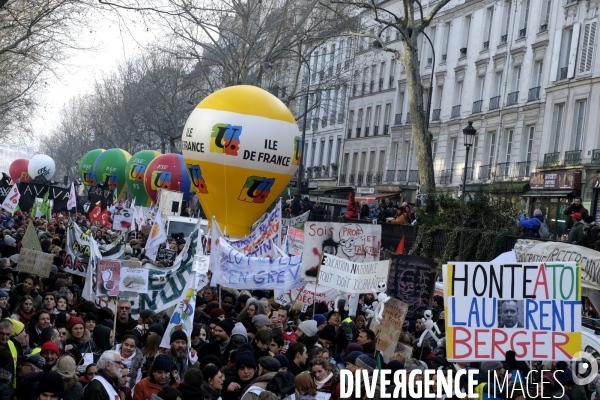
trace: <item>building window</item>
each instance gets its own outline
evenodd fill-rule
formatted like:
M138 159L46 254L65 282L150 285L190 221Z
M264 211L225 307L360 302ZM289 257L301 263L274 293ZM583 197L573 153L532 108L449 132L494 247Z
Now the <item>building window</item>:
M493 21L494 11L494 9L495 8L491 7L486 10L486 16L484 30L484 34L483 49L485 50L489 49L489 42L491 37Z
M574 150L582 150L582 142L585 117L586 112L587 100L581 100L576 103L575 135L574 142Z
M562 127L564 112L564 104L560 104L555 106L554 116L553 133L552 145L552 149L555 153L560 151L560 145L562 133Z
M525 35L520 33L527 30L529 14L530 4L530 0L524 0L522 3L521 18L519 26L520 26L520 32L519 37L524 37Z
M579 73L584 73L591 72L593 58L593 54L595 46L595 42L597 22L595 21L590 23L585 24L584 28L582 46L580 54Z
M488 143L489 141L488 158L488 165L493 165L495 160L496 144L496 132L493 132L489 134Z
M530 126L528 129L527 139L526 148L526 155L525 159L527 163L531 162L533 145L534 138L535 128L534 126Z
M507 40L508 30L510 26L510 20L512 4L511 2L507 2L504 6L503 15L503 21L501 29L501 35L505 37L500 39L502 39L500 44L506 43Z
M324 138L320 140L319 158L318 165L316 166L322 166L323 164L324 155L325 145L325 140Z
M540 20L540 27L544 29L544 25L546 25L544 30L547 30L547 25L549 21L550 14L551 8L551 0L542 0L542 10Z
M511 162L511 158L513 142L514 131L513 129L509 129L506 134L506 140L505 157L505 161L507 164Z
M455 138L453 139L451 139L450 146L450 170L454 170L456 153L457 143L457 139Z
M342 148L341 143L342 145L342 138L338 136L337 141L336 155L335 162L336 164L339 163L339 156L341 152Z

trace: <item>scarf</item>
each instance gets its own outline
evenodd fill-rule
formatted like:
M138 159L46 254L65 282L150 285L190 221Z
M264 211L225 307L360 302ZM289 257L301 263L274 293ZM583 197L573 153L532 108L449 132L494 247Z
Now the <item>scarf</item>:
M326 378L324 380L320 381L319 381L315 379L315 382L317 390L318 390L322 389L325 384L330 380L332 379L333 375L333 374L331 371Z
M27 325L31 320L34 314L34 312L27 313L24 311L20 309L18 310L19 320L19 321Z

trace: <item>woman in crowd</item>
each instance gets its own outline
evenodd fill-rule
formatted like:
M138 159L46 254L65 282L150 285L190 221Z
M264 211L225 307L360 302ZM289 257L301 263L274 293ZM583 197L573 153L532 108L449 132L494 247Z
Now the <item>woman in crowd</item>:
M57 296L56 307L57 311L58 309L58 314L64 316L65 320L68 320L70 317L69 301L67 296L62 295Z
M202 369L202 374L204 378L203 387L205 394L205 400L218 400L221 396L221 391L223 387L224 381L224 375L217 366L213 365L208 365Z
M134 390L133 400L150 400L153 394L157 394L163 388L167 386L172 386L176 387L178 384L171 373L173 369L173 362L170 356L162 353L155 358L147 377L143 379L135 385Z
M142 378L146 377L152 364L157 356L162 353L160 346L162 340L162 336L156 335L148 336L146 344L142 350L142 354L144 358L144 361L142 365Z
M84 355L90 353L94 354L97 350L94 342L91 338L91 333L85 328L85 324L82 318L76 317L72 317L69 321L67 327L68 330L67 335L67 344L73 344L77 346L83 356Z
M247 306L239 313L238 317L238 321L242 323L249 332L255 332L254 326L252 322L252 318L259 314L267 315L263 305L255 299L251 298L248 302Z
M336 398L335 394L339 391L339 376L335 374L333 368L327 361L315 357L309 364L309 370L313 377L317 391L331 394L332 398Z
M137 348L137 337L131 334L127 334L122 339L122 343L115 346L115 350L121 355L121 359L125 367L127 367L129 371L129 380L127 385L131 390L142 378L142 367L145 361L141 349Z
M30 321L29 325L30 345L32 348L39 344L39 336L42 330L51 325L51 319L50 315L47 311L41 310L36 312L33 319Z
M93 363L87 366L85 370L85 373L79 378L79 382L80 382L83 388L85 388L94 377L98 374L98 370L96 365L97 364Z
M11 315L11 319L17 320L28 326L35 314L34 302L32 297L28 295L25 295L20 303L14 311L15 312Z
M53 372L57 372L63 379L64 385L64 394L62 400L79 400L83 398L83 388L77 377L76 370L76 364L73 358L67 355L59 358L56 364L52 369Z
M248 343L239 348L236 354L235 362L233 371L234 375L226 379L223 384L222 395L222 400L238 400L245 391L256 375L257 367L251 347Z
M315 382L313 378L310 374L305 372L305 373L298 374L295 378L296 383L296 387L298 391L302 397L309 396L315 397L317 393L317 388Z

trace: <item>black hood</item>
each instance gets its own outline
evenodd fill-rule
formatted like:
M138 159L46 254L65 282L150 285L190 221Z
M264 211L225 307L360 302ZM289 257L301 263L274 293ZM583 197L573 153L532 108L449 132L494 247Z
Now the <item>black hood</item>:
M286 371L279 371L267 385L266 390L284 396L288 396L295 393L296 390L295 385L295 377L290 373Z

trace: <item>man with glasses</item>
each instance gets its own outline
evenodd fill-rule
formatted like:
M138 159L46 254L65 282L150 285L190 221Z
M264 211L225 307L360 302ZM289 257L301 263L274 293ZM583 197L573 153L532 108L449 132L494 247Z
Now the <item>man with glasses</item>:
M122 376L122 370L124 366L121 360L120 354L116 351L111 350L103 353L100 357L97 363L98 375L95 376L85 388L83 400L112 400L119 399L118 392L118 383Z
M138 323L137 320L133 319L130 314L131 309L131 305L128 299L119 299L117 306L117 312L116 329L115 340L120 343L122 338L125 334L126 331L135 329Z
M28 399L32 398L32 394L36 391L38 383L44 374L45 360L44 358L37 354L31 354L20 358L20 363L18 369L18 384L16 393L17 399Z

